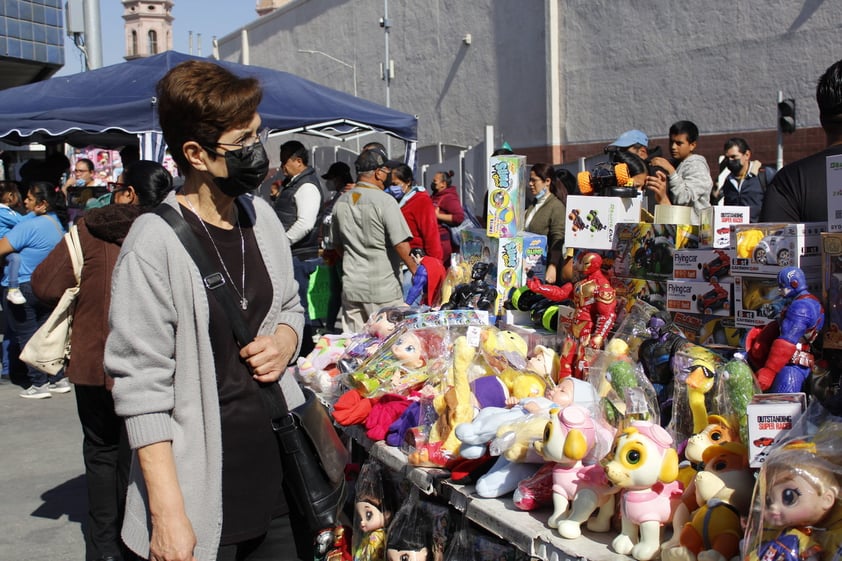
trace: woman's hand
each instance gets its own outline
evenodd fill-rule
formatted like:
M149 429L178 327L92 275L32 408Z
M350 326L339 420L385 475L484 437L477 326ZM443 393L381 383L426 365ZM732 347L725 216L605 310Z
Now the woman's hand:
M544 279L545 283L551 284L555 284L557 279L557 269L555 264L549 264L546 269L545 275Z
M658 170L655 176L647 176L645 184L646 188L654 193L656 204L669 205L670 203L668 195L668 184L667 177L662 171Z
M260 382L268 383L277 381L286 369L294 354L298 345L298 336L292 328L284 324L280 324L272 336L258 336L250 343L241 349L240 354L252 370L254 379Z
M196 561L193 552L197 542L190 520L181 512L180 514L171 514L160 517L154 517L152 521L152 531L150 543L150 561Z

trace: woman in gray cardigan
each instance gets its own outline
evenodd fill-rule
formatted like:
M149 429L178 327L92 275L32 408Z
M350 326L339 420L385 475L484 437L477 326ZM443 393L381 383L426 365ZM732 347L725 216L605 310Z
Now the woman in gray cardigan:
M532 204L526 209L525 230L532 233L543 235L547 237L547 266L544 282L553 284L560 279L560 271L563 258L563 245L565 232L566 209L563 202L554 194L565 188L555 178L554 170L551 165L544 163L535 163L530 171L529 184L534 199ZM553 187L554 180L559 185Z
M239 350L222 306L209 293L198 270L171 227L155 213L138 218L124 242L114 273L105 366L114 381L113 394L116 412L124 418L134 456L122 536L128 547L145 558L175 560L253 559L256 555L288 559L294 537L282 490L279 451L256 382L277 382L299 348L303 314L293 277L290 250L281 226L269 204L249 194L265 177L269 162L258 133L261 121L256 111L263 94L256 79L241 79L212 62L190 61L173 68L158 84L157 104L163 135L185 180L183 187L164 201L182 214L213 264L217 264L241 305L244 320L256 337ZM295 382L284 376L281 385Z

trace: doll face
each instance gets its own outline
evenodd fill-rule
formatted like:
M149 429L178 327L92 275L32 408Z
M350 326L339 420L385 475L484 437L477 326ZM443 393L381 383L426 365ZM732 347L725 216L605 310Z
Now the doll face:
M388 313L382 312L375 315L369 321L368 330L369 334L381 339L384 339L395 330L395 324L389 320Z
M569 405L573 402L574 392L574 384L572 380L566 377L555 386L548 386L546 394L546 397L559 406L565 407Z
M796 473L787 472L783 474L770 485L767 491L765 519L767 523L775 527L782 528L814 524L820 521L833 505L835 498L833 492L829 491L821 494L808 479Z
M427 561L428 557L428 549L425 547L420 550L403 550L387 549L387 561Z
M384 527L385 523L384 517L380 509L369 502L362 501L356 503L355 508L357 517L359 521L359 529L365 533L369 533Z
M418 336L413 333L405 333L399 337L392 348L393 355L405 365L409 367L416 368L423 366L424 362L422 354L422 344Z

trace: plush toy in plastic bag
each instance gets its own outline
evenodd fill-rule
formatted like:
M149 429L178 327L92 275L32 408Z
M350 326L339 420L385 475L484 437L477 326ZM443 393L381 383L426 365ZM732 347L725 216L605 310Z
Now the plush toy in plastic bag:
M405 395L411 390L424 384L430 376L437 376L443 374L447 367L449 354L447 347L446 330L442 328L431 328L409 329L401 328L384 341L375 354L368 359L346 378L346 385L354 388L365 397L373 398L388 393Z
M743 550L744 558L750 561L763 560L790 560L835 561L839 559L842 545L842 502L839 497L842 486L842 425L837 421L826 421L814 435L798 439L791 439L771 451L761 469L754 501L755 508L750 515Z
M735 357L721 365L717 374L714 391L715 405L718 415L736 423L732 425L738 429L741 443L748 444L748 426L747 407L753 396L761 392L750 366L739 357Z
M346 351L351 338L347 335L335 335L327 334L320 337L313 351L308 355L297 359L295 370L296 376L302 383L328 399L335 398L339 391L339 370L337 364Z
M628 356L624 342L614 338L608 345L605 351L590 350L588 381L597 389L602 413L609 424L618 429L626 427L634 420L645 420L658 423L659 411L655 391L650 381L644 374L641 367Z
M676 443L681 446L691 435L701 432L708 424L708 415L717 413L715 396L716 376L725 362L723 358L706 347L690 344L677 351L673 357L671 363L674 376L674 396L669 420L662 418L662 423L666 424Z

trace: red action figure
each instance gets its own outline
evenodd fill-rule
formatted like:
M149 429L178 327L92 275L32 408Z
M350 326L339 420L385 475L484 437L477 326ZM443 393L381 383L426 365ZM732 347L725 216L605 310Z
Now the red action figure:
M527 280L527 286L531 291L558 302L568 299L573 299L575 311L561 351L561 367L559 378L570 375L581 378L586 375L585 348L600 349L616 318L616 297L614 289L601 270L602 258L598 253L589 252L582 255L573 268L579 279L574 283L569 282L562 286L548 285L533 277Z

